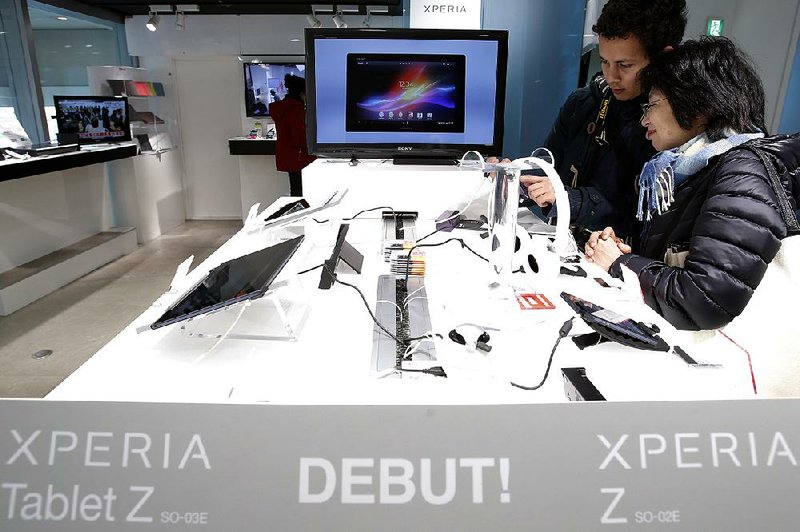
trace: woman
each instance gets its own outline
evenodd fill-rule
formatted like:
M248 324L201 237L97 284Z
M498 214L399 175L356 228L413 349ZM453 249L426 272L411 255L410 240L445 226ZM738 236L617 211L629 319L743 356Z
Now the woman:
M644 137L644 131L639 123L640 105L646 101L636 74L654 57L681 42L687 21L685 0L608 0L592 30L599 35L599 53L603 75L570 95L560 112L544 145L554 154L556 168L566 188L569 202L571 224L594 230L613 225L622 237L639 233L629 214L635 203L635 183L642 166L655 152ZM549 179L543 176L523 176L521 181L531 199L550 217L556 217L555 194Z
M764 135L764 89L753 67L732 42L724 38L703 38L698 41L689 41L654 61L640 73L642 83L649 91L649 102L643 106L642 124L647 128L647 137L660 152L644 166L640 178L639 211L637 216L645 225L638 255L621 243L611 228L592 234L586 246L587 258L617 276L623 264L637 274L646 303L679 329L697 330L721 328L743 311L787 233L763 164L754 153L740 145ZM770 145L781 160L800 162L800 139L784 138ZM788 196L796 202L800 192L796 184L785 183Z
M302 169L316 159L308 154L306 137L305 116L305 79L288 73L283 80L288 93L283 100L277 101L269 105L269 112L275 123L276 131L276 167L278 171L284 171L289 174L290 196L302 196Z

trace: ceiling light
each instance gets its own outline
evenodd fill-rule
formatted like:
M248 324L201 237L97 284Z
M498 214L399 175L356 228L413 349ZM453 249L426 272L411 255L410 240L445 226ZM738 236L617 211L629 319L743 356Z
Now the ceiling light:
M62 16L57 16L56 19L62 21L67 21L69 20L68 17Z
M154 12L150 12L149 19L145 25L148 30L154 33L157 29L159 21L159 16Z
M344 20L341 12L337 12L337 13L333 15L332 19L337 28L347 28L348 26L346 22Z
M175 27L177 31L183 31L185 28L185 20L186 16L184 12L180 11L176 11Z
M310 27L314 28L318 28L322 26L322 25L321 21L317 18L313 12L309 14L306 15L306 19Z
M290 39L290 42L300 42L300 39L298 38L294 38Z

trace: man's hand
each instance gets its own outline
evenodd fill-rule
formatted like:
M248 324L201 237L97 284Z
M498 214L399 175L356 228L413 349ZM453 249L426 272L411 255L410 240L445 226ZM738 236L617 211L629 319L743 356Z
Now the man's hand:
M528 197L535 201L538 206L544 208L556 203L555 192L549 178L545 176L536 176L524 175L519 178L521 183L527 190Z

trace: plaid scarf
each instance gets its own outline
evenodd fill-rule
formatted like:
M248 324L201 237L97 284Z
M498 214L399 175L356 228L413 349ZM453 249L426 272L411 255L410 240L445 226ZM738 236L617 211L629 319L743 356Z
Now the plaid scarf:
M702 133L677 148L660 152L644 165L639 178L639 193L637 219L641 221L649 221L656 214L660 214L666 211L674 201L674 191L687 180L707 166L710 160L749 140L763 137L764 133L744 134L727 131L728 136L715 142L711 142L706 133Z

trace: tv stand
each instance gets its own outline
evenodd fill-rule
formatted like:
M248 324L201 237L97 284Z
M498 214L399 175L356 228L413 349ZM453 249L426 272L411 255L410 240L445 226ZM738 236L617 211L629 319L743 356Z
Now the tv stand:
M445 156L417 155L396 155L393 159L393 165L458 165L458 160L454 158Z

